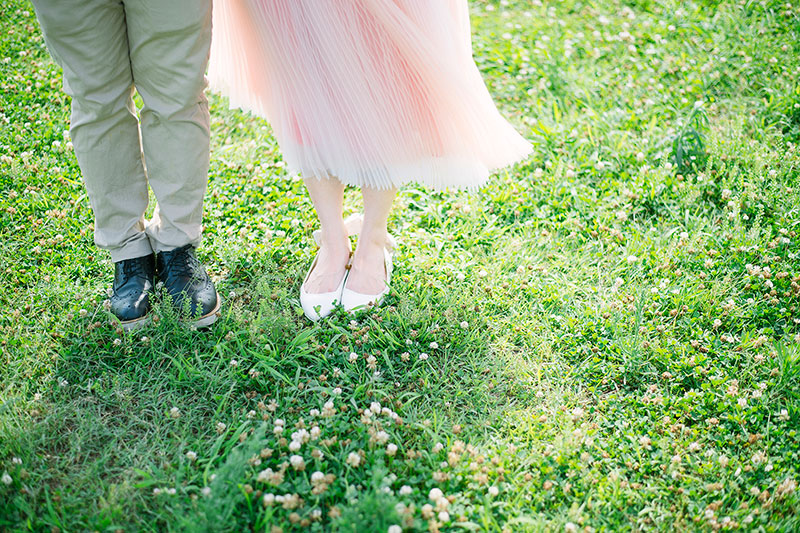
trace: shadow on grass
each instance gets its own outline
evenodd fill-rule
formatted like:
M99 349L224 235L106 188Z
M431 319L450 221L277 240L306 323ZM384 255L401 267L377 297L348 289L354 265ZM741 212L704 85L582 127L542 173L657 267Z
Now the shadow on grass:
M354 407L378 400L397 409L406 423L404 448L427 448L434 441L445 441L459 425L464 439L490 439L510 405L526 395L490 349L491 333L478 311L458 305L459 294L444 297L446 286L418 288L413 303L394 297L388 303L396 306L357 319L342 314L315 326L299 317L290 295L296 275L280 261L267 261L258 277L236 280L238 297L230 298L220 321L208 331L193 331L179 323L169 309L157 307L158 322L129 335L116 332L102 312L78 320L55 345L55 375L61 386L55 388L44 409L33 418L19 412L17 429L6 432L12 449L29 450L36 482L32 492L17 497L12 507L18 523L29 518L37 524L65 529L103 529L117 525L153 530L171 526L179 517L191 524L201 509L188 498L209 483L209 476L226 463L237 468L236 441L231 435L260 403L274 400L279 406L271 417L295 418L320 404L334 386L342 388L347 403ZM183 497L168 499L152 490L178 487ZM248 505L233 483L233 502L237 508ZM203 458L194 466L185 457L186 450L196 450ZM458 310L444 317L434 310L450 308ZM374 354L379 377L367 359ZM350 352L360 355L357 364L349 362ZM228 428L220 437L216 424L223 423ZM471 317L469 329L458 325Z

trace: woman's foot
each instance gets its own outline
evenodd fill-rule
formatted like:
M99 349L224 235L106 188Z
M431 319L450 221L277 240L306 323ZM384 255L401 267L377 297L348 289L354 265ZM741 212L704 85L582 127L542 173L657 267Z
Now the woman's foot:
M389 292L392 270L392 258L391 251L394 247L394 241L384 232L382 238L364 238L360 239L342 294L342 307L348 312L380 305L385 297Z
M310 321L316 321L324 318L331 314L337 305L341 303L350 255L349 240L345 237L346 246L323 242L306 278L300 289L300 302L305 315Z
M362 215L352 215L343 221L339 220L333 224L328 224L325 228L314 232L314 239L320 248L301 287L300 294L300 302L306 317L313 321L317 321L331 314L337 305L341 304L344 287L350 262L351 250L349 237L360 233L362 222Z
M309 294L321 294L335 291L339 286L347 271L351 251L349 239L343 233L341 238L326 240L322 240L314 265L303 286L304 290Z
M369 295L378 295L387 288L387 276L385 260L385 249L387 245L387 239L385 235L381 237L369 237L364 235L359 240L357 248L352 261L349 275L345 286L349 290L357 293Z

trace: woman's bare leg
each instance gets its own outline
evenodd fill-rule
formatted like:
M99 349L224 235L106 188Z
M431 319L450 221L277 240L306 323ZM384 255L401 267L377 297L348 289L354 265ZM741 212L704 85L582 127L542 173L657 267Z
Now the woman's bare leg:
M384 266L384 248L387 242L387 227L388 219L397 190L393 188L385 190L363 187L362 192L364 204L364 218L363 225L346 285L348 289L361 294L379 294L386 288L386 272Z
M351 250L349 241L343 220L343 201L344 185L336 179L331 177L325 177L320 179L312 177L304 180L320 222L322 234L317 264L311 273L305 286L305 290L311 294L327 293L336 290L344 275L348 263Z

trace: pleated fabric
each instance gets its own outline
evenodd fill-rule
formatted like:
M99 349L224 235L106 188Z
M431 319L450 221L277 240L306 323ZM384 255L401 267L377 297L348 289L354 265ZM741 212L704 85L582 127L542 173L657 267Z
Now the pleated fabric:
M398 187L412 181L436 188L476 188L486 181L493 170L512 164L528 155L532 148L499 113L473 60L467 0L216 0L214 6L214 32L209 70L210 86L228 96L232 106L244 108L266 118L271 124L290 170L308 177L336 177L345 184L381 188Z

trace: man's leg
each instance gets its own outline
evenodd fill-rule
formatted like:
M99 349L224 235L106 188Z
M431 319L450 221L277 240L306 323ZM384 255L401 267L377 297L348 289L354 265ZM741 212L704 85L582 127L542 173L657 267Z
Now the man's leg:
M143 101L141 116L142 143L149 180L158 202L153 218L146 227L151 244L156 254L156 272L179 310L186 310L195 318L197 327L207 326L215 321L219 308L219 299L213 284L195 255L195 248L200 243L204 196L208 180L210 123L208 105L204 92L206 84L205 73L211 43L211 0L123 0L126 12L131 60L134 83Z
M124 0L134 84L143 101L141 116L142 143L149 181L158 202L154 217L146 227L154 252L168 251L190 244L196 247L200 242L204 195L208 181L210 123L208 105L204 92L206 84L205 75L211 40L211 0Z
M142 161L138 126L131 97L133 86L124 9L117 0L33 0L49 51L64 70L64 91L72 97L71 137L95 217L95 242L99 247L109 250L113 261L117 262L152 254L151 246L144 230L144 215L148 202L147 182Z

